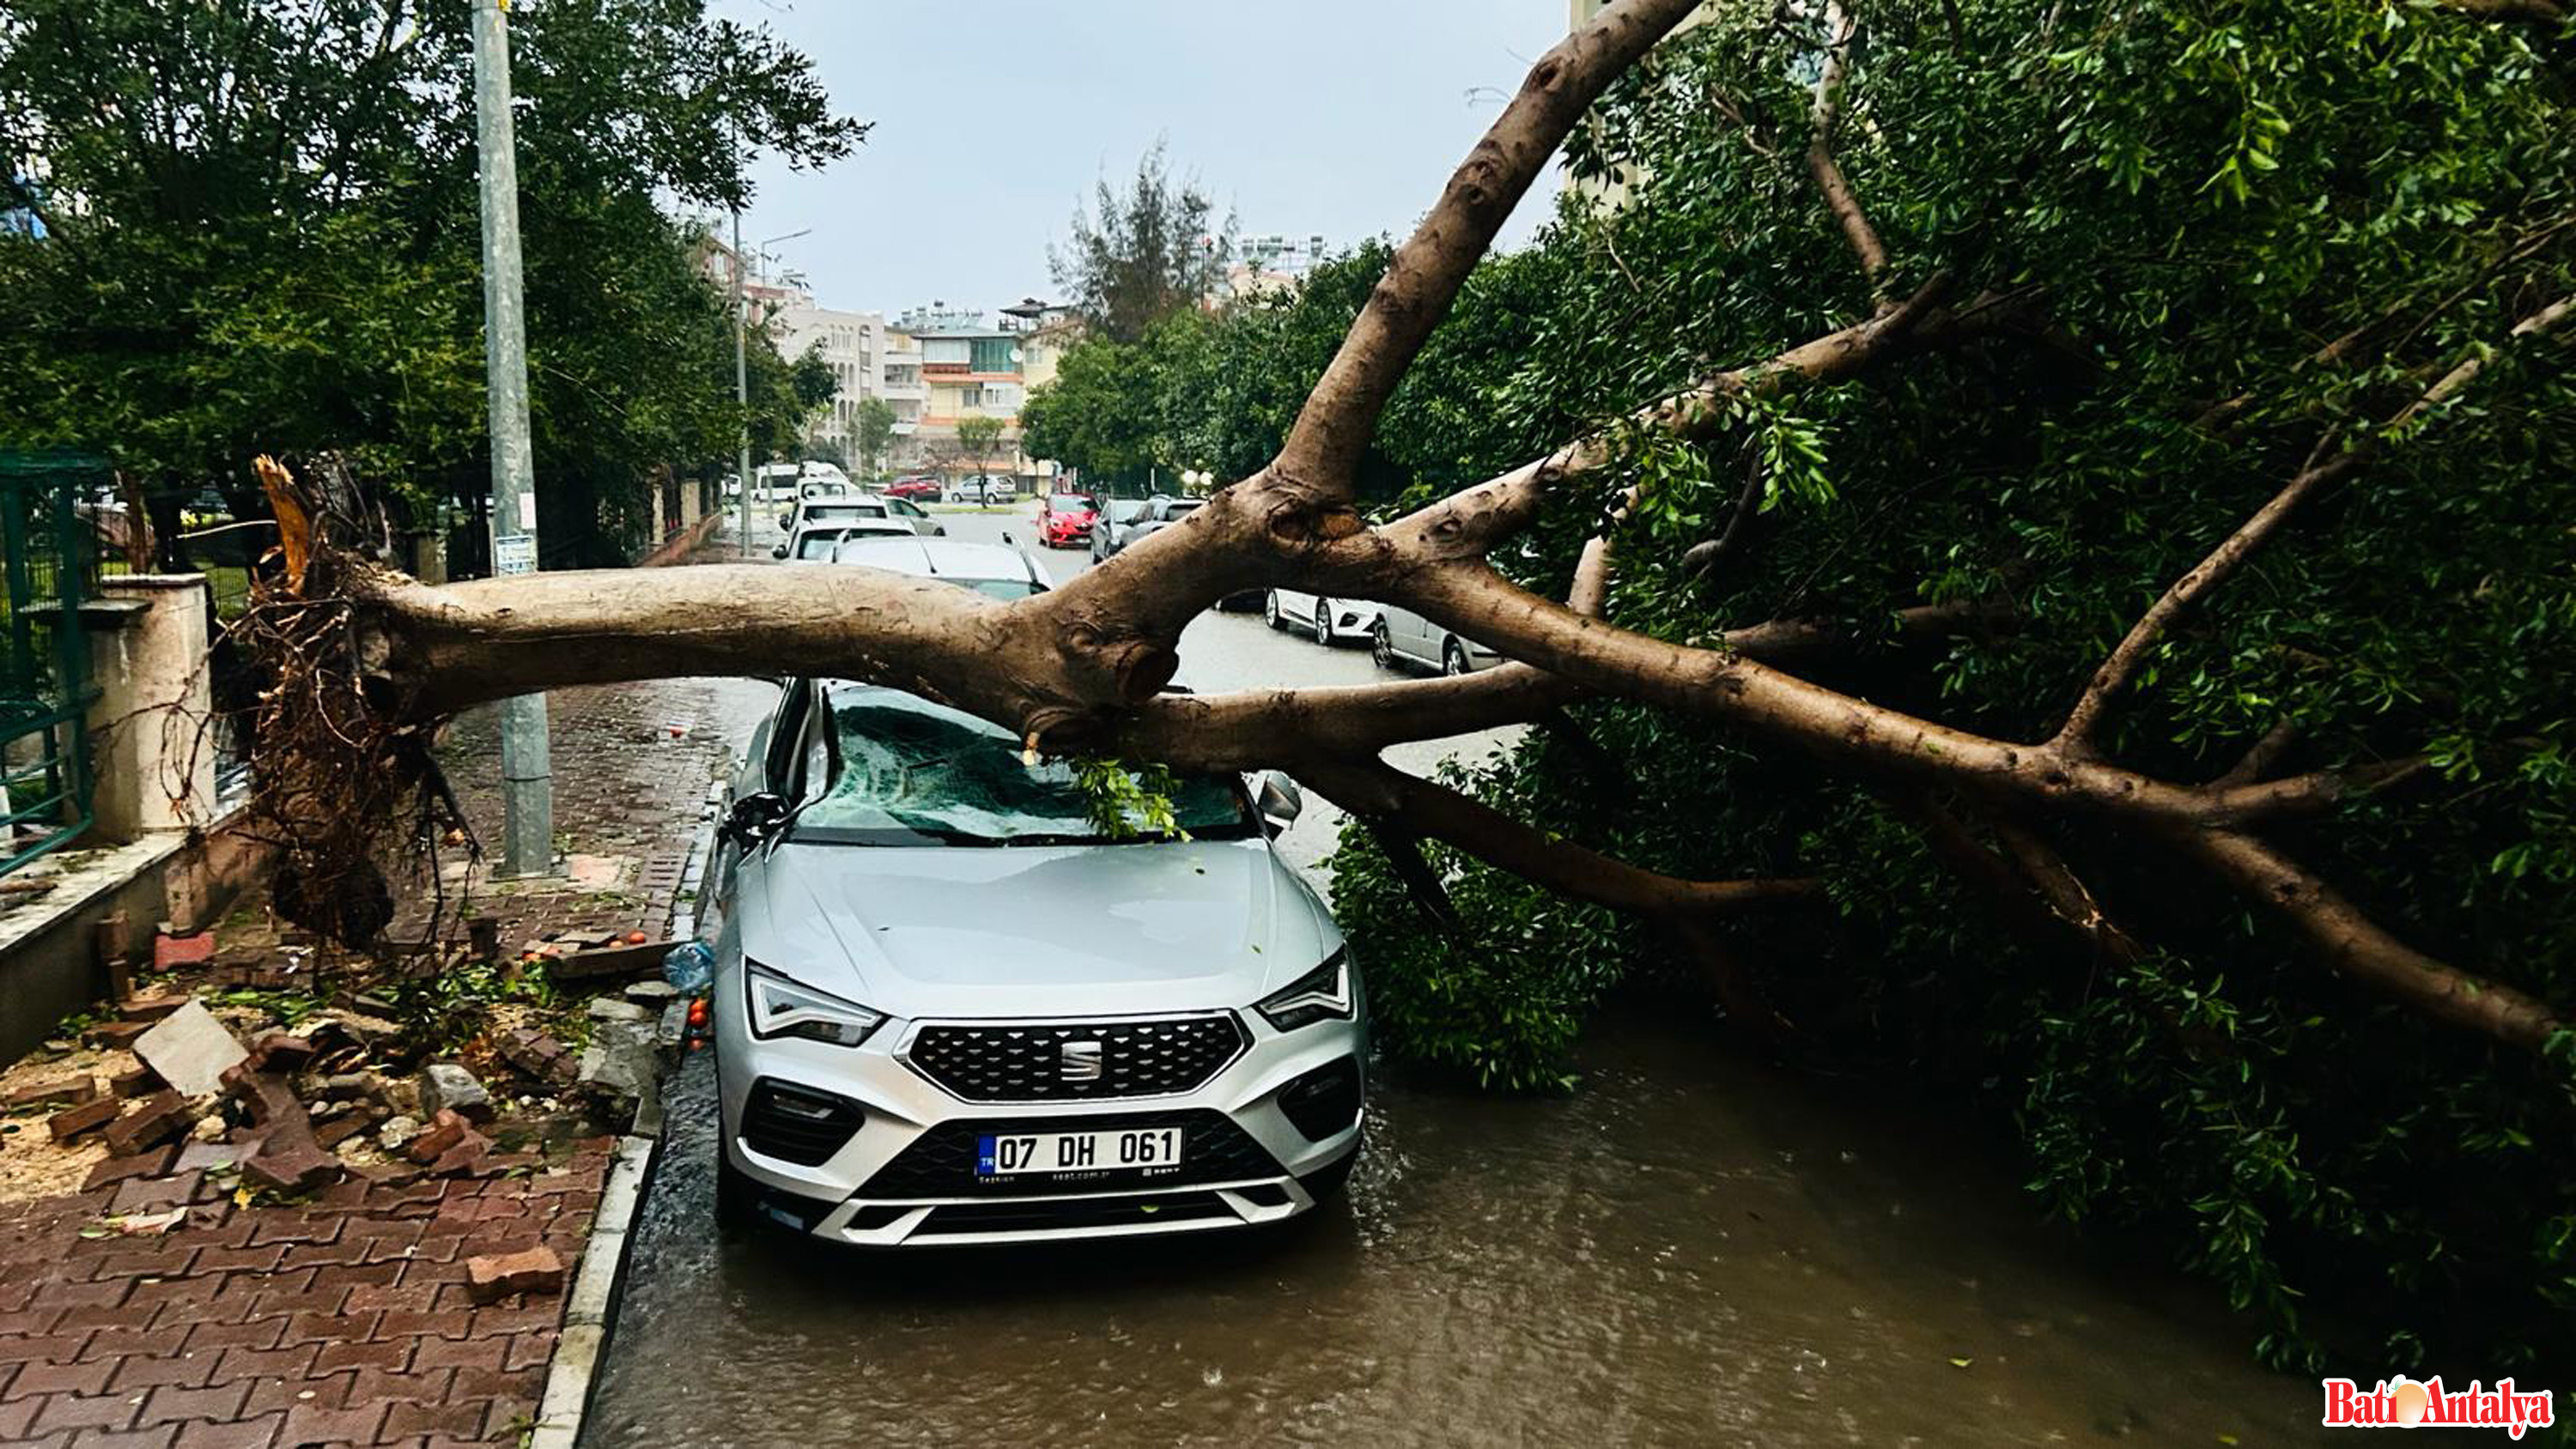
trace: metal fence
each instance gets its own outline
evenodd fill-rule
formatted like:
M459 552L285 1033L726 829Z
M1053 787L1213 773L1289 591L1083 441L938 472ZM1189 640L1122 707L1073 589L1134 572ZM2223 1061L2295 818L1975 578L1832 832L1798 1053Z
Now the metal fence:
M92 775L85 713L95 696L80 606L96 594L98 564L92 513L105 500L113 476L101 460L76 453L0 453L0 545L5 561L5 616L0 618L0 792L5 792L5 838L0 838L0 875L76 838L92 824Z

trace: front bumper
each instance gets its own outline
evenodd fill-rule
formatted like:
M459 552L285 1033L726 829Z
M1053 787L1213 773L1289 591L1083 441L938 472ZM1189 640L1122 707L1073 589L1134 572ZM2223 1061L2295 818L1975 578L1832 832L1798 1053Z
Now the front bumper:
M962 1101L910 1061L909 1051L923 1026L960 1023L888 1020L857 1048L752 1037L743 1017L739 966L718 975L714 1000L723 1150L753 1187L766 1217L814 1236L854 1246L883 1247L978 1244L1203 1231L1282 1221L1315 1207L1357 1153L1366 1108L1355 1104L1344 1127L1310 1138L1282 1103L1294 1086L1303 1101L1344 1062L1363 1102L1365 1019L1325 1023L1282 1034L1249 1009L1234 1014L1250 1041L1230 1062L1193 1090L1154 1097L998 1103ZM1176 1126L1186 1134L1182 1163L1158 1177L1112 1172L1079 1181L978 1177L975 1144L987 1133ZM768 1114L782 1091L802 1104L835 1098L848 1109L815 1134L762 1137L766 1153L745 1138L756 1089Z

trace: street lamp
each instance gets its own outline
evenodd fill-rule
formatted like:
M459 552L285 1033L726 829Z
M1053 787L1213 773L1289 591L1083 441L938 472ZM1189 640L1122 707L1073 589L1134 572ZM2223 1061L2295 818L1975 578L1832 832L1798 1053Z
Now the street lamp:
M732 244L733 304L736 338L737 405L745 412L738 459L738 479L740 516L739 539L741 555L749 558L753 484L747 411L746 310L744 288L746 257L742 244L739 209L732 213ZM764 252L770 245L810 234L811 227L763 240L758 247Z

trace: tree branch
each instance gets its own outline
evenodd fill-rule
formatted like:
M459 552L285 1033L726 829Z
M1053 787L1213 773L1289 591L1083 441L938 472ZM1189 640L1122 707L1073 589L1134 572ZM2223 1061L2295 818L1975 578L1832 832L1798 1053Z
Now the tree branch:
M1368 820L1389 819L1568 897L1653 916L1722 914L1808 901L1821 895L1819 883L1804 879L1691 881L1644 870L1536 830L1465 795L1374 762L1300 763L1293 773L1348 812Z
M2464 972L2403 944L2319 879L2261 841L2233 831L2195 830L2175 832L2171 837L2250 900L2268 907L2305 938L2333 968L2447 1024L2477 1031L2524 1050L2539 1051L2551 1035L2569 1025L2546 1004L2518 990Z
M1699 0L1620 0L1550 50L1529 72L1520 90L1451 178L1440 199L1397 253L1302 408L1278 457L1268 469L1270 488L1298 493L1324 504L1348 505L1356 467L1386 400L1501 225L1572 128L1606 87L1686 16Z
M1853 192L1830 147L1846 80L1849 52L1857 26L1838 0L1825 0L1824 10L1827 38L1825 61L1814 94L1812 137L1806 154L1808 165L1829 211L1843 231L1870 286L1873 298L1886 305L1885 276L1889 267L1889 256Z
M2088 755L2096 751L2095 735L2108 704L2129 682L2171 624L2226 581L2287 522L2291 514L2310 497L2351 475L2373 457L2380 446L2377 438L2364 438L2341 448L2330 432L2295 477L2196 566L2174 582L2104 660L2082 692L2052 744L2069 754ZM2400 432L2457 395L2479 375L2489 359L2482 355L2468 358L2452 368L2380 430L2382 436ZM2552 303L2512 328L2512 339L2548 334L2576 314L2576 296Z
M1734 398L1775 396L1795 386L1843 381L1881 363L1936 345L1983 335L2006 321L2008 309L1993 305L1956 317L1938 316L1936 307L1951 285L1947 274L1937 274L1905 302L1868 320L1798 345L1763 361L1723 372L1628 415L1625 426L1706 440L1732 418ZM1462 490L1375 531L1395 549L1435 559L1473 558L1533 518L1559 485L1613 462L1616 428L1598 430L1544 457Z

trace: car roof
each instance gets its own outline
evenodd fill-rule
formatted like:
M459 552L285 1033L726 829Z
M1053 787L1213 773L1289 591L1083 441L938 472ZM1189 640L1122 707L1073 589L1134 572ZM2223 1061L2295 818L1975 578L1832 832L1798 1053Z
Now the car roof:
M870 536L853 535L836 555L836 562L865 565L918 576L970 580L1029 580L1044 588L1045 576L1025 552L1009 546L933 537Z

